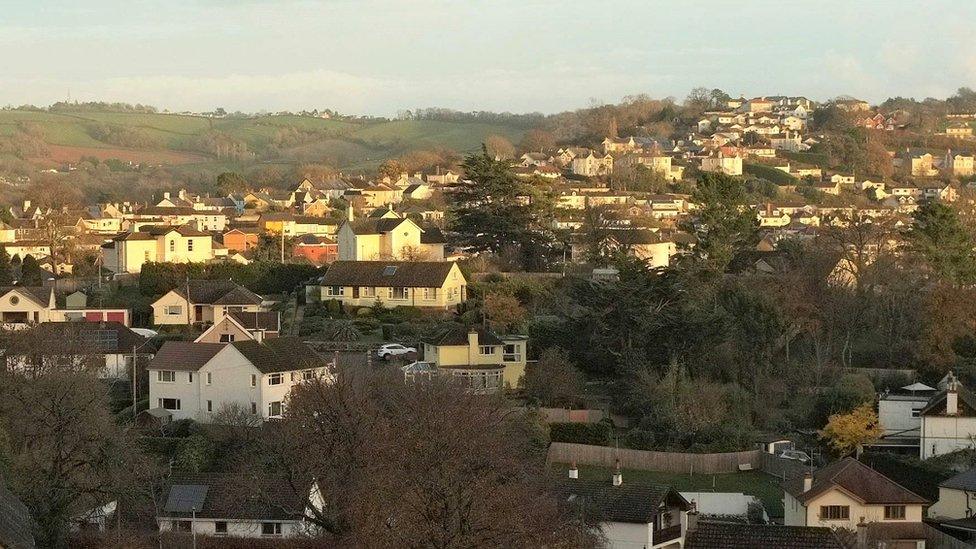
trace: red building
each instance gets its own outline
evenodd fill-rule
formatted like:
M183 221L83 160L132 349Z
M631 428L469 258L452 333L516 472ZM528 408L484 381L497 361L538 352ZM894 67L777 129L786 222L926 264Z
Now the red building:
M331 263L338 259L338 243L326 237L307 234L295 239L293 247L293 255L307 258L313 264L319 265Z

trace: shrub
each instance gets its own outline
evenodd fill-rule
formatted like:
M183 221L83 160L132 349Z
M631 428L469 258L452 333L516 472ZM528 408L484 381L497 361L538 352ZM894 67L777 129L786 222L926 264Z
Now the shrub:
M613 439L613 425L608 421L602 421L598 423L553 423L549 424L550 432L550 440L553 442L560 442L586 444L605 446L610 445Z

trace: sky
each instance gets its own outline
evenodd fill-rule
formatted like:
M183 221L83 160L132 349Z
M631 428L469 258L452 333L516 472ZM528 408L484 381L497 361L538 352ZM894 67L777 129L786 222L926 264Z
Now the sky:
M946 97L962 86L976 87L976 0L801 0L667 0L452 0L84 0L0 0L0 105L47 105L58 100L113 101L149 104L174 111L208 111L217 107L248 112L331 108L345 114L389 116L403 110L426 107L517 112L556 112L612 102L637 93L683 99L693 87L721 88L731 95L803 95L819 100L846 94L877 102L891 96Z

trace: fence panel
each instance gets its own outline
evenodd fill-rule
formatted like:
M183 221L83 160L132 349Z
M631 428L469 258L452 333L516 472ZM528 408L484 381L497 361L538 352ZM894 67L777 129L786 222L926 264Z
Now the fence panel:
M757 450L738 452L703 454L648 451L569 443L552 442L549 447L548 458L550 463L574 463L613 467L617 459L624 468L675 473L695 473L710 474L738 472L744 469L758 469L761 464L761 452Z

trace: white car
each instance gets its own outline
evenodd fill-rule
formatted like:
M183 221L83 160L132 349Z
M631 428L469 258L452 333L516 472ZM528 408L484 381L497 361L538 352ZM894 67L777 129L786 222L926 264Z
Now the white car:
M799 461L803 463L809 463L811 460L810 456L805 452L796 450L785 450L779 454L779 457L786 459L795 460Z
M408 347L398 344L387 344L380 347L377 351L377 356L381 359L389 360L389 358L412 353L417 354L417 349L412 347Z

